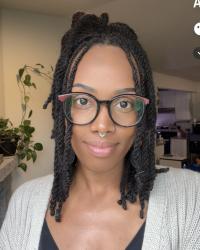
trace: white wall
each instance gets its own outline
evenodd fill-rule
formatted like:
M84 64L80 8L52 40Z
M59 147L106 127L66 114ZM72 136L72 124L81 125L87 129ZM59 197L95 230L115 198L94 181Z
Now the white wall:
M69 21L65 18L53 16L41 15L28 12L4 9L2 12L2 18L0 40L0 75L3 81L0 80L0 104L5 112L5 116L10 118L16 126L20 121L21 116L20 99L19 92L16 81L16 73L19 68L25 64L33 65L39 62L47 66L55 64L58 56L60 45L60 39L64 32L69 26ZM35 164L29 163L28 171L25 174L21 169L16 169L13 174L13 181L12 190L27 180L50 173L53 169L53 163L54 147L53 142L50 138L52 125L51 110L51 106L48 107L48 110L43 110L42 105L49 93L50 85L40 78L36 78L37 90L32 92L31 105L34 111L32 119L34 125L36 129L34 140L42 142L44 146L44 150L38 154L38 158ZM154 73L154 78L155 82L158 87L179 89L193 91L200 91L197 87L196 83L183 79L162 74ZM108 5L105 9L112 13L112 5ZM118 20L117 13L113 17L114 21ZM100 7L96 12L102 13ZM2 112L1 107L0 112Z
M0 117L3 117L4 115L4 93L3 78L3 69L2 54L2 34L1 30L2 22L2 18L1 9L0 12Z
M156 87L161 88L165 88L174 90L178 90L191 92L191 107L192 119L197 118L195 119L200 120L200 83L192 81L178 77L171 76L155 72L154 72L153 76Z
M198 86L200 83L192 81L191 81L187 79L182 78L168 75L159 73L158 72L154 72L153 77L154 77L154 81L157 87L161 88L165 88L179 90L195 92L199 91L198 90Z
M53 16L41 15L27 12L3 9L2 12L2 38L3 72L4 98L5 110L5 116L10 118L13 121L14 125L18 125L21 119L20 95L16 80L16 71L25 64L32 65L36 63L41 63L46 66L55 65L59 53L61 37L66 29L68 24L64 18ZM43 142L44 151L38 153L38 158L34 165L30 162L28 165L28 170L25 174L21 169L16 169L13 173L13 181L12 190L27 180L50 173L53 169L53 154L54 156L53 141L50 139L52 126L51 109L51 104L48 108L48 110L43 110L42 106L49 93L51 84L38 77L35 80L38 89L31 92L31 106L33 109L33 113L32 120L36 130L34 137L35 141Z

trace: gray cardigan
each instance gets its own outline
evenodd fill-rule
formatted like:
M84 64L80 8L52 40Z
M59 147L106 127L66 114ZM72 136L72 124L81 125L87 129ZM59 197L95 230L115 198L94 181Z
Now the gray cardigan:
M142 250L200 250L200 174L189 170L185 170L170 168L170 172L159 174L156 178L153 189L151 192L149 202L147 214L143 245ZM20 186L14 193L11 198L5 219L0 232L0 250L38 250L41 231L50 195L53 179L53 175L48 175L27 182Z

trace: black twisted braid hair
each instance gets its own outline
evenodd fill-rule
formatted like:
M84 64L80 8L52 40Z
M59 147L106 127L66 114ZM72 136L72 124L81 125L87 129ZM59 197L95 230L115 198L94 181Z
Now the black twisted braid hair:
M44 105L44 109L52 101L52 116L54 120L54 126L52 132L52 136L55 140L54 173L54 178L49 205L50 214L55 217L55 221L61 221L61 216L62 206L69 195L69 191L75 171L76 167L77 158L71 146L72 126L70 122L65 123L65 119L62 104L58 100L57 95L71 92L73 82L78 64L83 56L93 45L97 44L117 46L124 50L132 68L133 78L135 83L136 93L149 99L150 103L147 107L142 120L137 126L137 133L133 144L125 157L125 164L119 189L121 196L117 202L123 209L127 209L127 201L134 203L138 196L141 205L140 216L142 219L144 215L145 200L148 200L157 173L162 171L156 170L154 153L155 143L154 137L155 133L156 111L155 95L151 68L146 54L140 44L134 31L128 25L119 22L109 23L108 14L104 13L99 17L95 15L82 12L77 12L73 15L71 27L64 35L61 42L61 53L56 65L51 93Z

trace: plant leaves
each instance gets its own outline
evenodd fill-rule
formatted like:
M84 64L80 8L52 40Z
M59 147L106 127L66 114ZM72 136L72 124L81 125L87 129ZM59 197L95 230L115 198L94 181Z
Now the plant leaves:
M39 66L42 68L44 68L44 65L43 65L39 63L35 64Z
M25 125L23 126L30 126L31 122L31 120L24 120L23 124Z
M25 68L20 68L18 72L19 74L19 75L20 80L24 72Z
M29 119L32 115L33 111L31 109L28 116Z
M43 145L40 143L35 143L34 145L34 149L38 151L42 151L43 149Z
M31 137L33 132L35 131L35 128L33 127L28 126L30 125L25 126L24 124L23 129L24 133L29 137Z
M31 86L31 76L28 74L25 75L25 80L22 82L27 86Z
M17 166L20 168L21 168L25 173L27 169L27 165L25 163L21 163Z
M32 155L29 151L26 156L26 160L29 161L32 157Z
M32 82L32 86L36 89L36 84Z
M19 157L22 161L24 159L26 155L25 152L21 152L23 153L19 154Z
M14 127L14 132L15 134L19 133L19 128L17 126L15 129Z
M37 155L35 151L32 151L32 158L33 162L35 162L37 158Z

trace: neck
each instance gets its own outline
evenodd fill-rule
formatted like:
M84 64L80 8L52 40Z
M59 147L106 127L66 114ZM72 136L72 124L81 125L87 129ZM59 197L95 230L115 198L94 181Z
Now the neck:
M96 197L103 196L111 194L118 194L119 196L119 189L123 168L124 164L122 163L116 163L118 164L114 166L111 168L107 168L109 169L104 168L104 171L99 172L89 168L80 164L77 164L76 172L74 178L72 185L72 190L78 192L78 193L82 192L88 195L88 197Z

